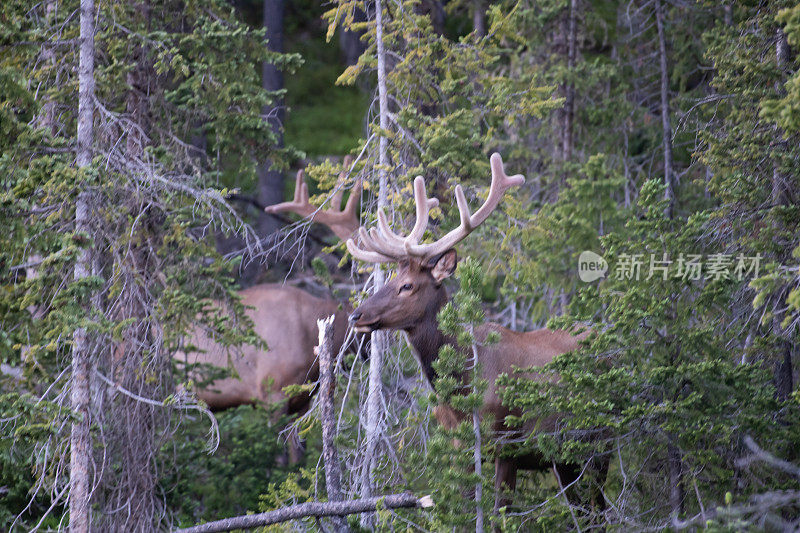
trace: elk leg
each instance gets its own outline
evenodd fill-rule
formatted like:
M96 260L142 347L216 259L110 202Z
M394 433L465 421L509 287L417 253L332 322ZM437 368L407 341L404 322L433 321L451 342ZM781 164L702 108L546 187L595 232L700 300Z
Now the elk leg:
M561 490L563 490L568 502L573 505L580 504L578 495L577 484L572 484L577 480L581 473L581 469L579 465L568 463L561 463L554 466L554 474L559 482Z
M305 440L300 438L297 436L293 435L290 437L289 448L289 464L294 465L298 463L302 460L305 453Z
M500 508L507 506L511 504L511 497L504 494L504 490L512 494L516 486L517 466L513 458L505 458L497 457L495 461L495 497L494 512L497 513Z
M598 514L602 514L606 508L606 502L603 493L603 489L606 479L609 467L610 457L604 454L600 456L596 456L592 459L594 470L596 474L595 484L592 489L591 496L591 503L592 509L596 510Z

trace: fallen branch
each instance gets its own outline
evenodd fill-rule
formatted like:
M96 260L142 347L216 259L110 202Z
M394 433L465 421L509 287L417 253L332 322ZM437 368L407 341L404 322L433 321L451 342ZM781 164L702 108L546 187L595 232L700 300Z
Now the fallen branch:
M336 502L311 502L294 505L263 513L233 517L187 528L177 530L173 533L209 533L230 531L236 529L249 529L307 517L343 516L367 512L373 512L379 509L418 508L427 508L434 505L429 495L419 498L410 493L404 493L384 496Z

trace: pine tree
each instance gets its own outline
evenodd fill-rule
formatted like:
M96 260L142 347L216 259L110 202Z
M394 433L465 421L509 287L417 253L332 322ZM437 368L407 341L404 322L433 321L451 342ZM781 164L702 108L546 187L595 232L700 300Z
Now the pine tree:
M185 394L173 395L180 375L173 373L172 358L184 332L198 324L218 334L219 342L231 346L261 342L253 336L228 275L230 267L214 249L207 230L239 232L258 253L254 234L227 204L218 178L224 171L254 176L255 154L268 154L278 163L288 151L276 147L274 131L261 119L261 110L274 95L261 89L258 65L262 59L290 69L298 57L271 53L264 48L263 33L247 29L224 2L150 2L133 5L125 3L102 4L89 18L98 22L93 35L96 50L92 153L79 170L73 165L77 116L76 49L70 45L78 35L77 17L71 17L76 2L58 3L58 10L47 10L48 2L32 10L23 2L4 3L1 15L10 22L3 42L21 42L2 57L4 107L18 117L3 132L3 217L15 230L7 236L2 260L16 275L3 280L10 297L0 320L11 334L3 344L4 360L23 368L30 388L52 401L76 386L64 379L68 353L79 344L69 341L75 331L85 332L85 391L93 392L78 412L63 411L61 420L83 425L91 442L84 451L99 468L88 473L87 486L96 487L90 503L76 491L69 497L87 512L78 528L152 529L170 520L159 493L159 471L169 470L169 458L160 452L181 413L195 405ZM55 433L36 442L31 450L39 489L50 493L57 513L66 494L64 422L54 422ZM208 142L206 151L193 147L191 140L201 129ZM30 125L47 125L40 129L22 126L23 114L39 116ZM36 91L44 105L35 110L26 91ZM73 268L82 261L84 275L73 281ZM35 268L35 277L21 278L26 264Z

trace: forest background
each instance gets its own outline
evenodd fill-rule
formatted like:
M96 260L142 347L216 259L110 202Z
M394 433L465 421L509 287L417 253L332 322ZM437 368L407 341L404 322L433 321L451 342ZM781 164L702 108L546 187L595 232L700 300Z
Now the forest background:
M473 424L446 433L429 415L438 402L401 338L373 344L373 358L345 357L337 386L338 438L346 498L406 491L435 496L433 509L382 511L349 524L374 529L467 530L481 521L507 531L683 528L792 530L800 525L800 394L796 388L800 316L800 165L799 5L788 1L585 0L329 2L267 0L5 1L0 7L0 211L5 229L0 236L0 427L0 529L74 529L76 489L89 501L85 531L162 530L325 498L317 410L299 423L308 448L301 466L285 464L280 406L243 406L210 415L192 394L203 385L171 358L190 329L204 326L228 347L257 342L235 290L258 283L288 281L314 293L357 299L380 283L384 274L352 261L335 237L298 219L268 216L259 208L292 197L291 172L304 166L316 202L363 179L361 222L369 227L383 205L397 226L407 228L413 214L412 179L421 174L442 207L431 212L434 237L458 223L453 188L461 183L475 205L488 186L490 152L502 152L508 172L525 174L527 183L504 200L503 208L458 248L469 260L458 273L460 313L442 318L444 328L468 327L487 318L517 330L589 324L596 335L580 350L560 357L547 369L560 379L537 383L509 376L502 379L505 401L526 419L561 415L558 433L535 433L507 453L536 449L552 462L611 462L601 504L575 504L550 472L521 473L512 505L494 514L490 438L483 441L483 469L473 469ZM584 250L602 255L608 270L603 279L583 282L577 269ZM381 413L369 415L370 377L378 350ZM318 529L328 524L307 518L291 527ZM587 474L576 487L587 492L600 481ZM485 484L482 500L464 488Z

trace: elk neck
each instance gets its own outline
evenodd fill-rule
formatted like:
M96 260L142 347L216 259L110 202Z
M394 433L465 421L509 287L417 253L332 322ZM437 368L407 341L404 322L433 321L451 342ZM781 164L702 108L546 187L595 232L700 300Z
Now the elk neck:
M455 339L442 333L439 329L437 319L437 314L449 299L445 288L441 287L437 292L436 297L427 308L423 320L405 329L407 341L419 360L429 383L433 388L436 375L432 363L438 358L440 348L446 344L455 345Z

